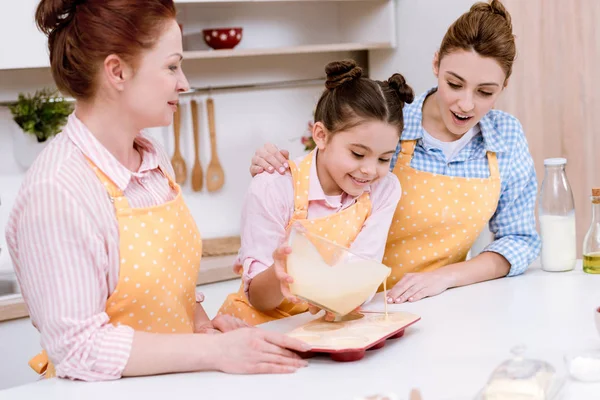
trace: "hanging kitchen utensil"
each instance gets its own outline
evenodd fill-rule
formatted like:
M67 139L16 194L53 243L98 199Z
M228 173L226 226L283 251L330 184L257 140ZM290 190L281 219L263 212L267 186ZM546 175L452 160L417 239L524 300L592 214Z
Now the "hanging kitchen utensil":
M199 156L199 120L197 104L196 100L192 100L191 103L192 120L193 124L194 146L195 157L192 172L191 179L191 183L193 191L197 192L202 190L203 184L203 172L202 167L200 163Z
M209 97L206 101L210 140L211 144L211 159L207 169L207 191L212 192L217 191L223 187L225 178L223 169L219 161L217 153L215 124L214 109L214 104L213 99Z
M181 123L180 118L180 109L178 104L177 109L174 114L173 119L173 124L175 143L174 145L175 147L174 153L171 161L175 174L175 179L178 184L183 185L186 180L187 170L186 166L185 161L180 151L180 127Z

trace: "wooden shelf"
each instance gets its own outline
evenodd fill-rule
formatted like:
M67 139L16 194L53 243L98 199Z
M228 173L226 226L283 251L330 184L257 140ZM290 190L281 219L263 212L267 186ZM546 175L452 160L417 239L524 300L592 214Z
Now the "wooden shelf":
M217 50L184 51L184 57L186 60L197 59L209 59L258 56L279 55L332 52L383 49L393 48L392 44L388 42L383 42L379 43L344 43L334 44L304 45L287 47L273 48L247 49Z

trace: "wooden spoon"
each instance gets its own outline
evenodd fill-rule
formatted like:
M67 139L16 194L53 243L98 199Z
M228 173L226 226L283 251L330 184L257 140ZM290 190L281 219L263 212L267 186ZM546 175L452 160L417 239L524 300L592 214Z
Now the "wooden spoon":
M195 157L192 172L191 178L192 190L197 192L202 190L203 182L203 173L199 158L199 152L198 148L199 144L199 132L198 113L197 104L196 100L191 100L191 108L193 125L194 145Z
M186 180L187 170L186 166L185 161L180 151L180 116L179 105L177 105L177 110L174 114L173 118L173 122L175 142L175 150L171 161L175 174L175 179L178 184L183 185Z
M211 159L207 169L207 189L210 193L216 191L222 188L224 184L224 172L219 161L217 153L216 140L214 109L214 103L211 97L206 100L211 148Z

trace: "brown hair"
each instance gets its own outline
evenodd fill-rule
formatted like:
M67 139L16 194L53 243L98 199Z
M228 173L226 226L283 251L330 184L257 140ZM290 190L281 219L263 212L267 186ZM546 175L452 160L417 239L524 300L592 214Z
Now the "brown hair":
M143 50L153 48L167 20L176 18L176 11L172 0L145 0L142 5L139 1L127 0L41 0L36 11L36 22L39 29L48 36L48 42L52 75L59 90L78 99L86 99L92 97L96 91L95 79L103 61L109 54L115 54L134 65L137 57Z
M382 121L396 126L400 135L403 129L403 108L405 103L413 103L414 93L411 87L407 85L403 76L397 73L385 81L376 81L362 76L362 69L352 60L345 60L329 63L325 68L327 79L325 84L326 89L322 94L317 104L315 114L315 122L321 122L330 133L335 133L358 125L365 120L373 120Z
M507 79L511 76L512 66L516 56L516 49L510 14L499 0L493 0L489 3L479 2L474 4L469 11L460 16L450 27L443 39L439 52L438 64L444 56L458 49L469 51L473 50L483 57L494 58L500 65L504 71Z

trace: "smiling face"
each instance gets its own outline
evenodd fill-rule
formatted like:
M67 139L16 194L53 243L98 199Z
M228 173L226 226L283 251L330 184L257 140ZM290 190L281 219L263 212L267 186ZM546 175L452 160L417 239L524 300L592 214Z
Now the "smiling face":
M481 119L486 114L494 107L495 103L506 84L506 75L500 65L494 58L482 57L474 51L456 50L444 56L438 63L438 55L434 59L433 69L438 81L438 88L434 97L437 111L447 133L458 138L476 125Z
M183 50L181 30L175 20L171 20L167 24L162 34L154 47L140 55L135 71L123 90L124 98L123 104L129 111L131 118L137 121L136 125L142 127L168 126L173 120L173 113L176 109L179 93L189 90L189 84L181 68Z
M363 122L348 129L331 134L327 132L321 123L316 123L313 129L313 137L319 149L317 161L317 169L320 181L324 191L328 196L345 192L352 196L360 196L368 186L388 173L391 159L395 151L399 136L398 127L385 122L371 120Z

